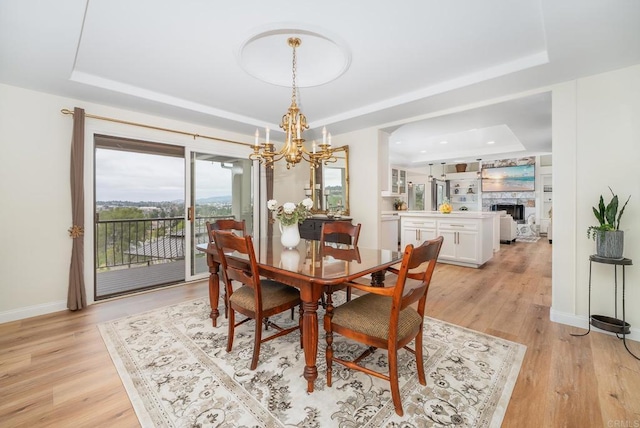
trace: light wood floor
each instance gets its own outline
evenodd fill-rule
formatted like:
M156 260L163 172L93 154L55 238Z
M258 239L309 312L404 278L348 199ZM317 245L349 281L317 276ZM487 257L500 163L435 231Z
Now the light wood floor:
M434 275L427 304L427 315L524 344L528 347L520 374L504 419L503 427L640 427L640 363L628 354L620 340L612 336L594 332L584 337L572 337L569 333L581 330L548 321L551 298L551 245L543 238L537 243L519 243L501 246L502 250L480 270L439 264ZM206 282L200 282L97 304L77 313L63 312L0 325L0 427L135 427L139 424L96 326L105 321L194 298L207 295ZM640 343L630 341L630 348L640 355Z

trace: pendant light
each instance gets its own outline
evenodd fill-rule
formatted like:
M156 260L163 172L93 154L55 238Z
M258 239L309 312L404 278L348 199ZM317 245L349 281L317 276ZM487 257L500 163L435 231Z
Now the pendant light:
M446 180L445 165L445 163L443 162L440 164L442 165L442 169L441 180Z
M432 167L433 163L429 163L429 171L428 182L432 182L434 178L432 174Z

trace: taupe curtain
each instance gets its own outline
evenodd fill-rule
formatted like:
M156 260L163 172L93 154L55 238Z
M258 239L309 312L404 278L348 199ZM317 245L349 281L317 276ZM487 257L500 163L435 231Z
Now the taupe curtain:
M73 240L70 268L67 306L71 311L79 310L87 306L84 279L84 194L83 181L84 159L84 133L85 113L84 109L75 107L73 117L73 129L71 151L70 183L71 187L72 220L73 224L69 231L70 236Z

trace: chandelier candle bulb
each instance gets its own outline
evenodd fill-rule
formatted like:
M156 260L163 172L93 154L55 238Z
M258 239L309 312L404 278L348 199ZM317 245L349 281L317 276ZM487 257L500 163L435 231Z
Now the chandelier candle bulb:
M255 136L255 146L258 147L259 145L259 131L260 130L256 129Z
M265 128L265 135L266 133L265 139L267 144L269 143L270 137L270 130L267 126L267 128Z
M331 133L328 133L328 146L330 147L332 143L331 144L332 136L331 138Z
M325 144L326 144L326 139L327 135L326 126L324 126L322 132L323 139L322 143Z

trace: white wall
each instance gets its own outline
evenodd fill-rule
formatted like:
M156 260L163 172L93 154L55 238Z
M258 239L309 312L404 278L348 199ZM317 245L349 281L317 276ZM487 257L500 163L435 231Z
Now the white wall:
M82 107L90 114L109 117L238 141L252 143L252 137L137 113L0 84L0 141L3 147L0 170L0 222L3 226L3 241L0 247L0 322L8 321L66 309L71 244L67 231L71 225L70 190L70 152L73 118L59 112L64 108ZM249 149L243 146L190 137L110 122L86 119L85 140L92 142L93 132L171 143L193 148L243 156L248 155ZM85 235L85 278L88 302L93 301L93 257L91 235ZM85 188L85 225L92 224L92 185ZM92 149L85 149L85 183L92 183Z
M45 313L66 307L66 291L70 260L71 242L67 231L71 224L70 191L69 176L72 121L60 113L62 107L74 107L64 100L37 93L0 85L0 140L2 156L0 171L0 223L2 227L2 244L0 248L0 314L30 307L35 309L27 314ZM0 316L0 321L8 319Z
M354 224L362 223L359 245L363 247L377 247L380 233L380 223L379 219L381 192L378 176L379 154L379 146L386 142L385 136L376 129L371 128L333 136L332 141L334 146L349 145L349 195L350 211Z
M638 262L640 255L640 238L638 218L640 214L640 120L640 65L585 78L559 86L553 93L553 117L554 131L553 174L554 204L553 220L554 270L554 287L552 319L575 325L587 326L589 255L595 253L595 243L586 237L587 227L598 224L591 210L602 194L608 200L610 186L623 200L631 194L631 199L622 218L621 229L625 231L624 255ZM592 274L592 313L614 316L613 266L594 264ZM640 273L635 265L626 269L626 294L627 322L631 323L634 338L640 341L640 286Z

